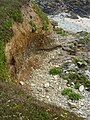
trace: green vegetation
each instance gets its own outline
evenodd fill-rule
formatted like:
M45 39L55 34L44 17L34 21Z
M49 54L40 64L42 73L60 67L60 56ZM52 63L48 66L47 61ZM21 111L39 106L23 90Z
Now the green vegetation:
M48 18L44 12L43 14L43 12L34 1L32 1L33 5L33 8L35 11L39 16L43 24L43 30L46 30L47 31L49 26L49 22Z
M89 33L87 32L85 32L83 33L85 45L86 44L90 41Z
M85 45L90 41L90 34L89 33L84 31L84 32L76 34L76 38L82 40L83 40Z
M83 68L86 67L89 62L89 60L79 59L80 58L75 58L74 60L75 66L76 64L79 68Z
M15 22L19 22L22 23L23 22L23 18L22 14L20 10L17 9L11 12L11 19L12 17Z
M83 84L77 83L76 83L74 87L75 89L79 89L79 87Z
M88 80L88 78L85 74L86 65L87 67L89 63L90 65L90 60L84 59L74 58L73 63L74 61L75 66L77 66L76 68L72 68L70 69L68 64L66 63L67 64L63 64L65 65L61 67L64 67L65 71L66 69L68 73L67 74L62 72L61 75L61 77L65 80L67 80L67 84L72 85L73 82L75 86L73 87L76 89L80 89L78 88L82 85L84 85L84 88L85 86L87 90L90 91L90 80ZM81 70L83 71L81 72L80 73L77 69L77 67Z
M9 80L9 79L6 68L6 64L5 49L5 45L8 40L13 36L12 28L11 28L14 21L17 22L21 23L23 20L22 14L20 10L20 6L29 0L24 1L26 0L3 0L5 1L1 0L0 1L0 81Z
M56 30L58 35L59 33L61 36L65 36L66 35L66 31L65 31L61 28L59 28Z
M6 52L3 50L5 50L4 46L5 46L3 41L0 41L0 81L3 80L1 81L9 80L9 79L6 68L6 60L4 52Z
M84 36L88 36L90 34L88 32L84 32L83 34Z
M80 94L75 93L72 89L68 88L66 88L62 91L62 95L64 95L68 97L68 99L75 100L79 100L81 98Z
M8 78L6 67L6 66L5 50L4 49L5 45L13 35L12 26L13 23L15 22L22 23L23 21L23 16L21 12L21 10L20 10L22 5L28 2L28 0L3 0L5 1L1 0L0 1L0 81L7 80L8 80L9 76ZM33 2L33 7L35 10L35 11L39 16L40 17L43 24L43 26L44 30L48 30L49 21L45 14L42 11L35 3L33 0L32 4ZM32 28L32 32L35 32L36 30L36 26L34 22L32 21L30 21L30 24Z
M75 89L79 89L80 86L83 85L87 88L88 91L90 91L90 80L85 80L82 84L80 83L75 84Z
M66 88L62 91L62 95L68 95L74 91L70 88Z
M76 73L69 73L67 77L66 76L66 80L68 80L68 83L66 83L71 85L72 81L75 85L75 88L78 89L79 89L80 86L83 85L88 88L86 89L89 90L90 90L90 82L82 72L82 74ZM64 79L65 79L65 78L64 77Z
M56 67L51 69L50 68L49 74L51 75L55 75L63 73L62 72L62 68L58 67Z
M74 82L76 84L85 84L85 83L87 80L86 76L84 74L74 73L69 73L69 77L68 75L69 79L68 81L70 85L71 82Z
M79 93L78 93L73 92L69 94L68 97L69 99L73 100L77 100L81 99L81 97Z
M84 74L74 73L70 73L69 75L69 79L72 81L78 83L76 82L82 83L86 81L87 79L85 75Z
M6 82L0 82L0 120L21 120L19 119L28 120L55 120L57 117L57 120L83 120L82 118L78 117L75 115L66 111L61 108L57 108L57 107L46 104L42 102L40 102L36 100L34 100L36 99L31 97L33 96L28 95L27 91L23 91L21 87L19 86L14 85L16 84L10 83L9 84Z
M73 43L71 43L67 46L69 46L69 48L73 49L73 45L74 47Z
M29 22L31 26L32 32L35 32L37 29L36 25L32 19L30 22Z
M85 44L87 44L90 40L90 38L87 36L85 36L84 39Z
M79 39L80 39L80 35L76 34L76 38Z
M90 91L90 80L86 80L88 81L85 81L84 86L87 87L87 90Z
M12 26L13 23L16 22L21 23L23 22L23 18L22 14L20 10L21 6L27 2L29 1L27 0L0 0L0 115L0 119L3 120L17 120L21 119L26 120L30 119L33 120L53 120L57 118L59 120L71 120L69 119L78 120L82 120L82 118L77 117L77 116L62 109L54 106L48 105L38 101L34 98L32 98L27 91L23 91L21 87L18 85L16 85L11 82L6 82L8 79L9 81L9 77L7 73L6 66L5 47L6 44L13 35ZM48 27L49 23L47 17L43 16L42 15L40 11L39 11L39 15L41 18L43 22L43 26L44 30L48 30ZM32 26L34 26L35 27L33 23ZM4 82L1 82L1 81L5 81ZM39 8L37 9L39 10ZM37 12L38 14L38 11ZM88 86L88 83L87 84ZM63 116L65 117L62 117Z

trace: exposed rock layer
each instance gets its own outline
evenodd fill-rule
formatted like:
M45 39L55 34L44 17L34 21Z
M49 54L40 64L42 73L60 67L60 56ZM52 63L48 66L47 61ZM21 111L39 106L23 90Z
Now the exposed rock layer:
M6 48L7 64L8 72L10 76L13 80L16 80L21 79L29 75L26 75L27 72L31 73L31 67L35 67L34 68L39 65L39 59L35 54L38 48L42 47L46 44L48 44L48 41L46 37L48 35L45 35L49 33L53 30L52 29L51 25L49 25L49 30L47 32L43 30L42 31L43 26L39 16L35 12L33 8L32 9L32 4L30 1L28 5L22 6L22 10L23 18L24 19L22 24L14 23L13 28L12 26L14 35L12 38L8 44L7 42ZM34 32L33 33L30 24L29 25L30 20L30 16L31 16L33 21L34 21L36 25L38 30ZM24 75L21 75L22 74Z

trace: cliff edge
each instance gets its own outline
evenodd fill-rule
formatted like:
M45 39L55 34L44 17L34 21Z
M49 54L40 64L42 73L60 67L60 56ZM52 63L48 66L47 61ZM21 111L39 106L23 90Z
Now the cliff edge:
M27 60L36 62L35 61L37 58L34 56L33 60L30 60L29 57L33 55L30 55L35 52L37 48L38 48L42 45L44 45L44 40L45 36L52 31L52 28L49 21L47 17L42 11L35 3L34 1L28 0L22 0L18 1L10 0L8 4L7 0L3 1L1 0L0 3L0 13L1 18L0 23L1 21L0 30L0 74L1 72L0 78L1 80L5 80L9 79L9 77L13 80L17 80L18 78L19 73L20 73L23 66L23 69L25 64L29 61ZM33 67L34 66L32 65L36 63L31 63L29 62L29 66ZM8 74L7 72L8 70ZM7 75L9 74L9 76Z

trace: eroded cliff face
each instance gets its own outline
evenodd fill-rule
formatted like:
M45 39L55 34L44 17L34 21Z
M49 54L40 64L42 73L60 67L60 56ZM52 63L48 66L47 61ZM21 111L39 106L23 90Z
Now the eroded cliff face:
M52 27L49 22L48 31L43 30L43 25L41 20L39 16L35 11L32 6L34 5L30 2L26 5L22 6L22 9L21 9L23 16L23 23L14 23L12 28L13 30L14 35L10 41L6 45L6 50L7 62L7 66L8 72L12 80L18 81L21 80L26 80L29 74L31 73L33 67L34 69L37 68L40 64L41 62L40 57L37 53L37 50L42 47L43 47L48 44L48 41L47 34L51 32L52 31ZM34 23L34 26L30 25L30 23L31 19ZM36 25L37 30L33 31L32 28L33 27L35 27Z

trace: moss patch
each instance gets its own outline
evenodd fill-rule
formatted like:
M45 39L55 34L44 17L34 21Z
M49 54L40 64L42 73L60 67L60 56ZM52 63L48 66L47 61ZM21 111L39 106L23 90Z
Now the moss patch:
M55 75L59 74L59 76L62 72L62 69L60 67L56 67L49 70L49 72L50 75Z
M70 88L66 88L62 91L62 95L64 95L68 97L68 99L75 100L79 100L81 98L80 94L79 94L75 92L71 89Z

